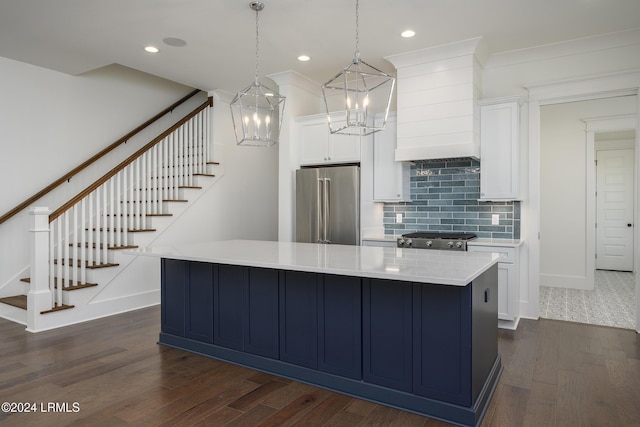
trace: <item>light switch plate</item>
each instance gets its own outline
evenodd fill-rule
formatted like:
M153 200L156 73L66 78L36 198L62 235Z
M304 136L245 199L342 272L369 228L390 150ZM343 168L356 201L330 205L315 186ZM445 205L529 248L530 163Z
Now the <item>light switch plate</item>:
M491 221L492 225L499 225L499 214L492 214L492 219Z
M397 213L396 216L396 223L402 223L403 221L403 214L401 213Z

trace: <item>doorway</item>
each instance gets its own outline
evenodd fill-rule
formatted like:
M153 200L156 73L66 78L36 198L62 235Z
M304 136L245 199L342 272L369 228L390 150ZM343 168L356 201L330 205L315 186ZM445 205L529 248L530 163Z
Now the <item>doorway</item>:
M636 328L636 309L622 310L622 302L635 301L635 277L630 272L634 270L634 221L635 217L634 184L636 157L635 153L637 96L629 96L577 101L540 107L540 221L539 316L555 319L629 328ZM621 274L611 274L605 270L618 270Z

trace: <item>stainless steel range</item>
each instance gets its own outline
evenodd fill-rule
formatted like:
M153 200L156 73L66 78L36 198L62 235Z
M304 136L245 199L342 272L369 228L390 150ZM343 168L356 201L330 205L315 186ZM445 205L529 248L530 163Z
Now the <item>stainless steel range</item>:
M472 233L438 232L416 232L402 235L397 241L397 247L403 248L433 249L467 251L467 242L477 238L477 235Z

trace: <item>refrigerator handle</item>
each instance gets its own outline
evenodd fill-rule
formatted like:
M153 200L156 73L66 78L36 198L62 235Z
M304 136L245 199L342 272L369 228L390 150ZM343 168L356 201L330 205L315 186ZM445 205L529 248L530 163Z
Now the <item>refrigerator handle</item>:
M323 239L324 221L324 213L322 207L323 206L324 194L323 179L318 179L317 204L316 202L317 212L316 233L317 239L316 243L324 243Z
M331 181L329 178L325 178L324 204L324 243L332 243L328 238L331 234L330 225L331 227L330 215L331 217L330 194L330 185Z

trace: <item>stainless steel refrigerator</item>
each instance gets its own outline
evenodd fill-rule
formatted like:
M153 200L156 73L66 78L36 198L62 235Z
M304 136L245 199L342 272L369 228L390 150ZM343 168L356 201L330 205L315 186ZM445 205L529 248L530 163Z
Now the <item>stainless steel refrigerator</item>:
M360 168L356 166L336 166L335 167L309 168L296 170L296 241L301 242L360 245Z

